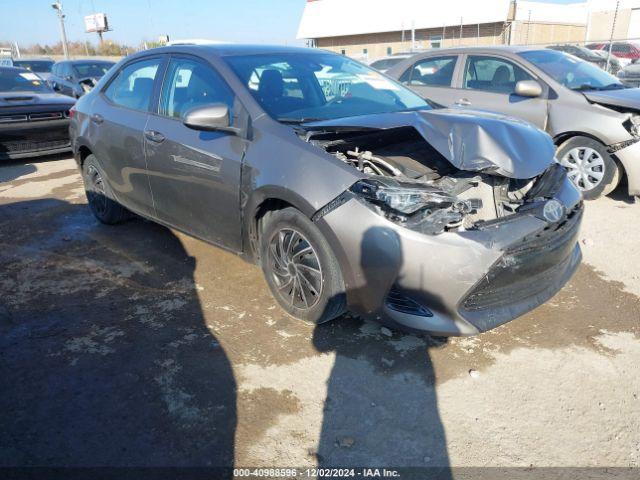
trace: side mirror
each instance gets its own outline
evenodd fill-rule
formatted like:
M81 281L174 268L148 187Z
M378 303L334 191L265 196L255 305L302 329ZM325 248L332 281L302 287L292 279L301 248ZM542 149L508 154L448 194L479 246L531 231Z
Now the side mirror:
M516 83L515 90L515 94L520 96L533 98L538 97L542 95L542 87L537 81L533 80L521 80Z
M52 82L51 84L51 88L55 91L60 91L61 89L59 85L55 82Z
M229 110L226 104L211 104L202 106L195 107L184 113L183 120L183 124L188 127L195 130L210 131L222 131L236 134L240 133L240 129L231 126Z

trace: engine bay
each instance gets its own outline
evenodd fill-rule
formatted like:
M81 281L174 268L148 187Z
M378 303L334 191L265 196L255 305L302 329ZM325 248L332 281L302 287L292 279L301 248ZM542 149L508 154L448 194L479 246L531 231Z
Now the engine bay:
M367 175L367 179L357 183L351 190L379 207L385 216L391 220L427 234L438 234L444 231L474 229L479 223L493 221L517 213L522 206L535 199L550 198L550 191L542 191L533 187L553 169L556 187L564 170L552 167L539 176L529 179L508 178L487 170L481 172L460 170L453 165L421 136L415 128L405 126L389 129L325 130L305 132L305 140L331 154L341 161ZM393 196L415 201L422 206L413 211L401 200L394 200Z

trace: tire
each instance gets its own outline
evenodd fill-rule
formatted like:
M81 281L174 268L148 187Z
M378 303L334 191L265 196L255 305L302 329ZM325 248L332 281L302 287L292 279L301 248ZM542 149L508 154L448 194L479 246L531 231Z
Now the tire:
M608 152L605 146L592 138L581 136L577 136L569 139L559 147L556 154L561 164L569 170L569 177L582 193L585 199L591 200L610 193L618 186L621 178L621 168Z
M274 297L281 307L291 316L311 323L319 324L330 321L346 311L346 299L344 283L339 265L328 243L317 227L305 216L293 207L267 213L262 221L262 229L259 241L261 265L267 282Z
M89 155L85 160L82 167L82 171L85 191L90 209L96 218L102 223L112 225L120 223L129 218L130 214L125 208L113 200L113 195L108 185L104 179L104 175L96 158L94 155Z

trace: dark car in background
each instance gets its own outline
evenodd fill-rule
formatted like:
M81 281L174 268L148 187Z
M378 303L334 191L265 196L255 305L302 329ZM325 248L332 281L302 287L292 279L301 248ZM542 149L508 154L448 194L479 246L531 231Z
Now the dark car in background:
M74 103L74 99L56 93L47 86L45 82L32 71L13 67L0 67L0 159L15 159L70 151L70 143L68 130L70 110Z
M38 74L43 80L48 81L51 74L51 69L55 63L52 59L23 58L18 59L14 59L13 62L14 67L24 68Z
M126 220L129 211L237 253L261 266L275 300L293 317L320 324L348 310L391 326L443 335L471 335L496 327L538 306L556 293L572 275L581 259L577 236L583 209L580 193L568 179L566 170L553 161L554 148L549 135L525 122L495 114L459 109L435 109L413 92L382 74L347 57L316 49L239 45L177 45L140 52L124 59L90 92L77 101L70 128L75 157L82 172L90 208L99 220L110 225Z
M575 45L563 44L561 45L556 45L548 46L547 48L568 53L580 59L593 64L615 75L620 68L620 62L616 59L615 61L611 60L609 62L609 66L607 69L607 61L606 56L602 56L595 53L596 52L585 47Z
M56 91L62 94L76 98L80 97L92 89L102 76L104 76L115 63L114 62L99 60L69 60L55 63L48 81L51 87Z
M628 88L616 77L595 66L576 57L556 50L522 46L464 47L438 50L416 55L391 68L386 74L408 86L425 98L444 106L456 106L500 113L525 120L549 133L557 146L557 158L569 171L569 176L587 200L611 193L626 176L628 194L640 196L640 90Z

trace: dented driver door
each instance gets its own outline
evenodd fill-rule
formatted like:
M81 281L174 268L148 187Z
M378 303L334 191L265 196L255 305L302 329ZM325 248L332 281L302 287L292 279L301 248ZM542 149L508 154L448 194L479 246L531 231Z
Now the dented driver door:
M182 115L191 108L211 103L226 103L232 112L234 100L232 92L210 65L198 60L177 57L171 60L168 67L157 113L150 116L144 133L148 173L156 215L160 221L192 235L236 251L240 249L241 226L239 207L239 195L241 164L247 141L239 136L223 131L199 131L186 127L182 122Z

